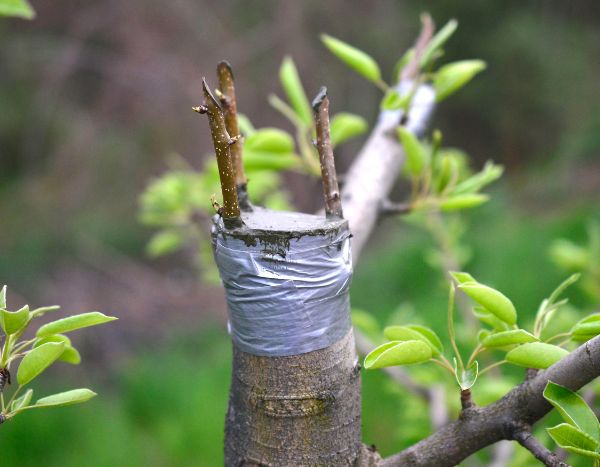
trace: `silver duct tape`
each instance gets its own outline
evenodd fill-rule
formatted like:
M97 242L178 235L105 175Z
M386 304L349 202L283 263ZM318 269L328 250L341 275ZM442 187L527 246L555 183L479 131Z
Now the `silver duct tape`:
M352 266L349 231L345 228L326 230L319 235L306 234L285 240L283 245L278 239L270 246L267 234L258 235L254 245L246 239L237 238L223 229L220 222L213 227L213 242L215 259L224 285L229 311L229 330L233 341L240 350L251 354L263 356L285 356L301 354L328 347L343 338L351 328L349 308L349 290L352 274Z

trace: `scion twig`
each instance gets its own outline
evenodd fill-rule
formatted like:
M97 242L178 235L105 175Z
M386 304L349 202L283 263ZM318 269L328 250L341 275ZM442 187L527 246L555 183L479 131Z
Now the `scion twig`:
M425 13L421 16L422 28L420 34L417 39L414 46L414 54L412 59L403 70L401 76L401 80L414 80L419 74L421 63L421 58L425 49L429 43L435 31L435 26L430 14Z
M204 105L194 109L200 113L206 113L208 116L213 143L216 154L223 198L223 217L224 223L227 228L233 228L241 225L240 211L238 201L235 177L235 171L232 162L230 149L231 145L236 144L237 138L231 138L226 129L224 114L222 107L210 90L204 78L202 80L205 103Z
M219 98L224 111L224 115L226 128L229 135L234 136L240 135L237 113L237 106L233 74L231 66L227 61L221 61L217 67L217 72L219 83ZM241 209L248 212L252 209L248 199L247 188L247 180L244 169L242 155L243 157L243 149L242 144L234 144L230 149L232 163L234 170L239 204Z
M326 87L322 87L312 103L316 126L317 144L316 144L319 155L324 194L326 216L329 218L342 218L343 216L341 201L330 135L329 110L329 101Z

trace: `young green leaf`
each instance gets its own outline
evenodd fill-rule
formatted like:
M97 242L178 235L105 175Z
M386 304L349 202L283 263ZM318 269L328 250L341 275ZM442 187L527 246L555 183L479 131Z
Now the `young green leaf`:
M600 453L597 452L598 444L592 437L573 426L566 423L564 423L548 429L546 430L558 446L565 450L570 452L600 459Z
M312 126L312 114L310 105L303 87L296 67L293 61L290 57L286 56L283 61L279 73L280 81L285 92L289 102L300 120L307 126Z
M575 426L590 436L600 444L600 425L597 417L581 396L567 388L549 381L546 386L543 393L544 398L554 406L566 422Z
M83 328L101 324L116 320L118 318L105 315L99 312L89 312L64 318L44 325L39 328L36 334L37 337L45 337L54 334L60 334Z
M395 325L393 326L389 326L384 329L384 336L391 341L402 341L419 340L430 346L433 355L439 355L443 350L442 344L439 338L434 331L423 326L417 325L400 326Z
M31 350L24 357L19 366L17 373L17 380L20 386L27 384L35 378L58 359L64 351L65 345L64 343L55 343L49 342Z
M96 393L88 389L83 388L81 389L77 389L64 392L45 397L38 400L35 405L37 407L64 406L86 402L97 395Z
M487 185L500 178L503 172L503 167L488 161L484 166L484 167L481 171L457 184L452 190L452 195L459 195L473 193L478 191Z
M439 205L442 211L453 211L472 208L479 206L483 204L489 200L489 196L484 194L474 193L471 194L455 195L442 200Z
M267 152L246 150L244 154L244 166L248 172L255 171L261 171L268 170L272 171L291 170L299 169L301 165L300 156L293 154L282 154Z
M557 346L540 342L534 342L521 345L507 353L506 360L513 364L529 368L546 369L570 353L566 350Z
M6 334L9 335L13 334L21 330L26 326L29 321L29 309L28 305L26 305L19 310L12 312L4 309L0 309L0 325Z
M550 304L555 303L558 299L570 285L574 284L581 277L581 273L575 273L570 276L565 280L553 291L548 300Z
M11 411L16 411L26 406L30 403L31 400L33 395L33 391L32 389L28 389L22 396L14 400L11 405Z
M516 324L517 314L515 308L511 301L504 295L500 292L488 286L478 283L473 283L467 282L458 286L460 289L489 312L495 315L496 317L510 325Z
M477 74L486 68L485 62L478 60L465 60L448 64L442 67L438 70L434 79L433 84L436 94L436 102L440 102L464 86Z
M502 332L507 330L511 327L505 322L498 318L483 307L479 306L475 306L473 309L473 312L476 318L481 322L489 326L496 331Z
M539 339L523 329L517 329L491 334L481 342L487 348L491 348L502 347L539 341Z
M431 346L420 340L410 340L408 341L394 341L386 343L376 348L365 357L364 366L367 369L374 369L392 366L412 364L426 362L432 358L432 353Z
M244 143L244 149L252 151L273 153L280 154L287 154L294 151L294 140L288 133L280 129L267 127L268 128L262 128L256 131L251 135L245 138Z
M474 361L472 365L466 369L462 371L459 370L456 358L454 358L454 363L455 377L462 391L463 390L467 390L471 388L475 383L477 379L479 370L479 366L477 361Z
M434 355L438 355L444 352L443 345L440 339L436 333L431 329L427 327L420 325L414 324L410 324L405 327L413 330L418 332L424 336L429 342L432 348Z
M554 263L567 270L585 270L590 263L590 254L589 250L566 239L558 239L551 245L550 252L550 256Z
M36 317L40 317L45 315L46 313L60 310L61 307L57 305L52 305L54 306L48 306L40 307L30 311L30 319Z
M381 75L379 67L373 58L364 52L340 40L325 34L321 34L321 40L325 45L333 54L350 67L369 80L379 84L381 81Z
M17 17L25 19L33 19L35 16L35 12L27 1L28 0L2 0L0 3L0 16Z
M360 309L352 308L351 313L352 324L366 335L372 338L376 337L380 338L381 332L379 324L375 318L372 314L366 311Z
M65 345L64 351L58 359L58 360L75 365L78 365L81 361L81 357L78 351L72 346L71 341L66 335L61 334L57 334L37 339L33 346L35 348L49 342L64 343Z
M331 119L330 128L330 136L332 145L334 148L340 144L354 137L359 136L367 131L368 127L366 120L360 116L345 112L337 114Z
M578 341L586 341L594 337L600 333L600 313L595 313L584 318L575 324L571 330L573 340Z
M463 272L454 271L450 271L449 273L452 278L456 281L457 285L458 285L470 282L477 283L477 282L469 273Z
M405 52L395 65L393 70L392 81L395 83L399 83L401 80L401 74L406 65L413 59L414 55L414 48L410 48Z
M400 126L397 131L403 146L406 157L406 166L411 175L415 176L419 176L428 162L428 155L425 148L416 137L413 133L404 127Z
M7 287L5 284L0 291L0 309L6 309L7 304L6 303L6 297Z
M429 42L427 46L424 50L421 57L421 63L420 61L421 68L426 68L432 60L436 51L438 51L457 29L458 23L455 19L452 19L437 32Z
M182 233L175 229L164 229L166 230L161 230L154 234L146 245L146 251L150 257L155 258L175 251L181 248L184 242L184 239Z
M397 110L402 109L406 110L411 99L411 94L401 94L398 90L394 89L389 89L385 94L381 101L380 106L382 110Z

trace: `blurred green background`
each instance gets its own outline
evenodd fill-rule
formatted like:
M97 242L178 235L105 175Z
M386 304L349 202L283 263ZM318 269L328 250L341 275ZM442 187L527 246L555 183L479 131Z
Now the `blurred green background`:
M1 465L30 466L221 466L223 429L230 373L230 346L225 329L226 311L221 288L201 283L189 250L151 262L143 252L151 231L137 223L138 197L150 180L165 171L168 155L176 152L198 169L211 146L206 124L189 110L200 102L200 79L205 74L213 79L216 62L225 57L234 65L239 107L258 126L290 127L266 102L267 94L280 91L277 73L284 54L292 54L310 96L324 83L329 87L333 111L348 110L374 121L381 94L329 55L317 38L324 31L370 52L388 72L419 31L419 12L428 10L439 25L454 17L460 28L447 46L443 62L467 58L486 59L489 69L438 109L432 126L443 130L445 144L466 149L479 167L489 158L506 166L507 174L492 190L493 201L465 216L467 228L463 242L472 248L467 270L512 297L524 323L565 274L552 264L547 253L553 240L560 237L584 243L589 219L600 220L600 5L595 1L334 1L278 2L274 1L108 0L49 2L31 1L38 15L32 22L0 18L0 283L9 285L9 306L59 304L72 313L96 309L121 318L117 323L73 336L85 362L82 367L56 367L44 375L37 394L76 386L92 386L101 395L85 406L26 413L0 428ZM445 337L446 291L441 273L427 261L434 242L412 225L395 218L381 223L354 275L352 305L373 313L381 324L399 320L427 323ZM387 455L423 437L430 431L426 408L379 372L364 373L364 438ZM288 176L285 182L298 209L310 213L320 206L320 193L305 175ZM361 141L343 146L336 156L342 173L360 146ZM576 291L570 297L584 311L594 311L592 301ZM442 378L435 368L414 369L420 379ZM513 465L536 465L518 452Z

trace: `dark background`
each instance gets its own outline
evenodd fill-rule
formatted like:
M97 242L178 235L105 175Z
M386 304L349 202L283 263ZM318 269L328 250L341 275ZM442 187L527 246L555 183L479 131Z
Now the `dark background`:
M283 1L114 0L66 1L31 1L38 16L32 21L0 18L0 284L8 284L9 306L59 304L70 313L98 310L120 317L120 321L74 337L84 359L83 367L51 369L40 384L49 390L91 385L101 396L84 407L22 415L0 429L1 465L219 465L229 371L229 346L224 328L226 311L221 289L201 282L188 251L151 261L143 251L152 230L137 222L138 198L150 180L165 171L168 154L178 153L198 169L211 149L206 123L189 109L200 102L200 79L205 75L213 84L216 62L226 57L234 66L239 108L258 126L290 127L267 103L268 93L283 94L278 81L279 64L286 53L294 58L309 96L327 84L334 112L344 110L363 115L371 125L377 115L380 92L331 56L317 38L324 31L374 55L388 79L394 64L418 34L420 12L429 11L439 26L456 17L460 27L448 44L442 62L472 58L484 58L489 69L438 109L432 127L443 129L445 144L466 149L477 168L490 159L507 167L506 176L493 190L494 202L470 215L467 239L475 252L468 267L507 292L529 314L562 276L548 261L547 250L554 237L584 240L586 222L599 217L600 157L600 5L594 0L554 1ZM430 241L397 220L381 224L355 274L353 303L374 313L382 323L404 302L410 302L415 315L434 317L443 312L444 293L439 273L424 262L422 253L431 247ZM399 420L421 410L381 376L368 374L365 380L365 437L389 452L428 433L426 421L408 427ZM302 211L311 212L319 206L320 194L306 177L296 176L286 178L293 203ZM345 144L337 154L339 168L347 167L361 144Z

